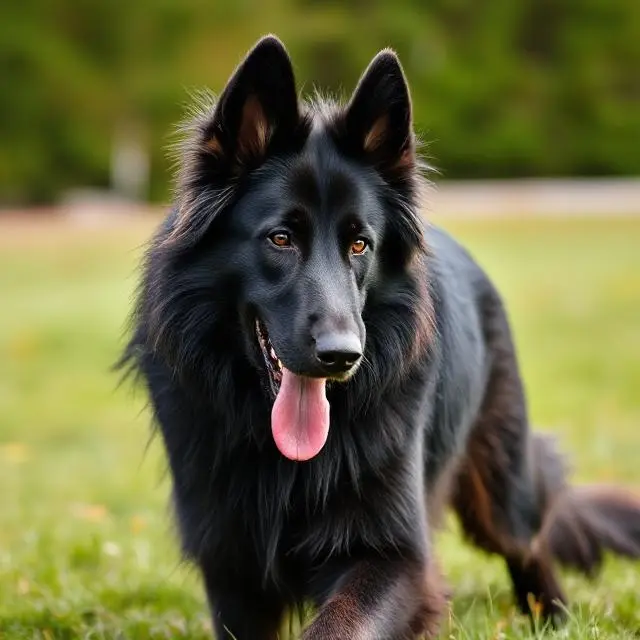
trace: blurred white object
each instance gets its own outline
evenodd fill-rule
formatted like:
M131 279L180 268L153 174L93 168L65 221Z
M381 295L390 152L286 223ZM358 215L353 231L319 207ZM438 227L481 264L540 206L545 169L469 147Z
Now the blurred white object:
M532 179L498 180L440 181L428 192L426 215L438 215L456 217L500 217L537 216L548 217L595 216L599 217L614 216L640 216L640 178Z
M141 133L137 127L129 124L120 126L115 133L112 147L111 166L111 186L115 193L124 198L134 201L142 201L148 197L149 177L150 168L149 155L146 150Z

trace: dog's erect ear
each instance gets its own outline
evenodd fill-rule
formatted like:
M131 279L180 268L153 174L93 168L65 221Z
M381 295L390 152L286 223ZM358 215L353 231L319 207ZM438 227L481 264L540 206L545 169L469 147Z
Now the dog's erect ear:
M205 132L204 148L229 168L232 173L238 173L244 168L248 168L263 160L274 138L283 139L294 131L299 121L299 113L294 74L290 58L282 42L270 34L258 41L232 75L220 97L212 119Z
M344 114L345 135L352 150L384 169L408 167L413 164L414 142L411 101L408 85L400 61L393 51L385 49L375 56L361 77Z
M388 228L385 236L386 264L404 268L418 249L424 249L423 227L419 214L419 200L421 196L420 166L416 154L416 141L413 129L412 110L409 88L400 62L396 54L388 48L376 55L362 75L345 110L336 122L335 139L342 150L356 159L372 166L395 191L397 197L391 199L390 207L395 209L398 215L387 215ZM396 206L401 199L403 205ZM412 206L404 206L409 201Z
M269 35L258 41L235 70L221 94L212 113L203 112L194 120L195 145L193 136L185 140L178 182L178 216L172 231L164 242L166 246L173 245L183 247L191 246L203 236L215 216L211 206L200 206L203 192L228 187L230 180L260 165L268 156L300 145L306 130L301 124L293 70L290 58L279 38ZM220 208L226 201L220 195L207 202L217 202Z

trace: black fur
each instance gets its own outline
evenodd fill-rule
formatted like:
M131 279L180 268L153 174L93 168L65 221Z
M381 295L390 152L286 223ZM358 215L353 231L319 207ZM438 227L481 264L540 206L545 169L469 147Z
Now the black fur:
M155 236L147 255L131 340L122 362L143 375L171 466L175 510L185 554L201 568L218 637L230 633L239 640L275 638L284 612L311 600L320 613L303 634L305 638L400 639L436 632L447 592L439 581L429 531L436 516L438 494L457 509L468 536L483 548L505 556L522 609L527 609L529 591L544 604L547 616L559 611L554 599L564 599L551 570L551 558L590 567L605 547L631 556L639 553L638 502L582 498L570 499L575 512L597 511L571 521L591 533L592 548L573 555L563 540L564 521L553 517L556 495L569 495L556 454L529 434L524 398L506 318L499 296L471 257L448 235L421 222L422 176L412 129L410 93L395 54L384 50L371 62L348 105L298 101L291 64L282 44L272 36L260 41L234 73L218 101L196 118L184 144L175 207ZM285 367L301 375L327 377L312 352L321 332L349 331L364 347L361 365L330 383L331 429L324 449L308 462L294 462L280 454L271 436L270 415L273 398L253 324L260 317ZM293 247L274 247L268 235L284 228ZM358 257L348 252L355 237L365 237L369 248ZM562 491L548 490L555 481Z

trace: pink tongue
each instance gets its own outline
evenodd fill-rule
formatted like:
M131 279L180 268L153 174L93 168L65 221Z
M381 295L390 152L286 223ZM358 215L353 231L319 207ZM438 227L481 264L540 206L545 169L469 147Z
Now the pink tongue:
M325 394L326 379L300 377L283 367L281 385L272 410L272 434L277 447L284 456L292 460L304 461L315 457L323 447L328 436L330 407Z

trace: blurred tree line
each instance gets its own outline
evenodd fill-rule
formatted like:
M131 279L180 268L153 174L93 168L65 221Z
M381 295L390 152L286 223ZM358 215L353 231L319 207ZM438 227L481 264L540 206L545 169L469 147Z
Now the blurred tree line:
M313 0L5 0L0 9L0 202L45 202L56 199L68 188L79 186L109 187L114 141L133 136L149 153L151 182L148 196L155 200L169 197L171 160L166 157L176 123L183 119L190 92L206 86L218 92L248 47L266 31L279 35L292 53L299 82L306 92L316 86L341 95L349 93L365 65L380 47L393 46L400 55L412 87L417 129L428 146L429 156L445 178L623 174L640 174L640 0L428 0L343 0L339 3Z

